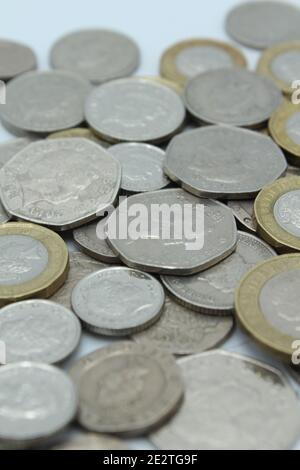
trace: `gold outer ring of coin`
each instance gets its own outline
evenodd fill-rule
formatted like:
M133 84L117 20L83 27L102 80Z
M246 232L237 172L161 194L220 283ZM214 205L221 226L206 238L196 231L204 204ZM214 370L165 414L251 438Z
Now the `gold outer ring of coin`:
M265 187L256 198L254 206L254 212L258 227L258 234L266 241L274 247L283 252L300 251L300 238L293 235L284 230L277 222L274 216L274 206L280 197L289 192L300 189L300 177L294 176L295 177L282 178Z
M276 257L261 263L252 269L242 278L236 291L235 300L235 305L236 315L238 320L251 337L266 349L278 355L282 359L291 363L291 358L294 351L292 347L295 338L281 332L268 323L263 314L260 308L259 299L261 291L265 284L276 275L294 269L300 269L300 254L289 254Z
M289 100L284 100L281 106L273 113L269 122L269 131L271 136L274 140L281 148L287 152L287 157L290 162L291 163L296 166L300 166L300 145L293 141L288 135L286 131L286 126L288 119L296 113L300 113L300 105L296 105L288 101Z
M271 65L273 60L277 57L286 52L293 50L300 52L300 42L294 41L296 42L288 42L279 44L269 48L264 51L261 56L258 62L256 71L260 74L265 76L273 81L277 86L280 89L287 95L291 95L294 90L291 86L291 84L284 81L277 77L272 71ZM296 80L299 77L295 77Z
M242 52L237 49L228 43L216 40L206 39L189 39L175 44L166 50L161 57L160 68L160 72L161 76L178 84L183 87L189 78L178 71L176 64L176 56L184 50L191 47L204 46L216 47L226 52L231 58L236 67L240 67L242 68L247 67L247 62Z
M112 145L111 144L103 139L98 138L92 131L91 129L87 128L73 128L68 130L56 132L51 134L47 137L47 140L50 140L62 138L85 138L94 142L106 148L110 147Z
M0 307L18 301L30 298L49 298L63 285L67 277L69 268L69 254L66 244L60 236L50 230L40 226L28 223L20 223L12 222L0 226L0 237L6 235L19 235L28 236L42 243L48 251L48 264L45 270L35 278L25 283L17 285L0 285Z

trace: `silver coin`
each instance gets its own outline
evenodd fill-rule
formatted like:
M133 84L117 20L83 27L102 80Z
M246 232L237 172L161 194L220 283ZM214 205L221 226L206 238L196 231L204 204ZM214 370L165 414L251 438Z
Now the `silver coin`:
M0 171L0 191L2 202L8 213L21 219L47 226L57 230L64 230L79 226L96 218L98 213L113 204L117 196L121 180L121 169L119 163L105 150L98 145L86 139L76 138L38 141L25 148L9 161Z
M122 143L111 147L110 146L109 152L120 162L122 169L122 177L121 188L128 193L138 193L158 190L162 189L170 184L170 180L164 175L163 166L166 155L164 151L157 147L148 144L138 143Z
M147 345L139 345L133 342L124 342L99 350L80 360L71 370L71 375L79 390L79 413L78 418L81 425L91 431L117 434L136 435L146 434L174 414L181 402L184 391L182 381L177 364L171 355Z
M102 225L100 221L87 225L85 225L73 231L73 236L74 240L81 250L89 256L105 263L112 264L120 264L121 262L109 246L106 240L98 236L98 230L101 230L101 234L104 235L104 227L101 229Z
M291 41L300 39L300 9L288 3L273 1L254 1L244 3L233 8L228 15L226 21L226 29L228 34L234 39L244 45L258 49L263 49L271 46L277 43Z
M28 138L17 138L7 142L1 143L0 146L0 169L14 156L19 152L29 145L31 142L32 144L32 139Z
M184 378L186 390L186 398L181 408L175 417L162 428L152 435L151 440L160 449L177 450L181 449L190 450L275 450L291 448L299 436L300 428L300 407L297 397L281 372L269 366L246 357L239 356L219 351L202 354L183 359L179 362Z
M271 70L275 77L284 82L289 86L293 83L293 81L297 80L300 75L300 65L299 67L300 59L300 50L287 50L279 54L273 58L269 66ZM300 33L299 38L300 40Z
M299 215L300 199L300 190L294 190L285 193L280 197L277 200L273 208L273 214L276 221L281 228L286 232L296 237L300 237Z
M177 182L186 190L201 197L207 197L229 199L253 199L261 190L264 186L273 182L285 173L288 166L284 155L280 148L268 137L252 131L224 126L207 126L202 128L184 133L175 137L168 146L166 159L164 167L165 172L173 181Z
M168 87L143 78L128 78L107 83L93 90L87 99L85 109L85 117L90 127L103 138L113 142L127 141L140 142L159 142L168 138L177 132L183 124L185 119L185 108L179 95Z
M79 74L90 81L94 84L98 84L115 79L125 77L132 74L139 65L139 49L135 42L126 35L112 31L99 29L77 31L69 34L58 40L52 48L50 58L53 68L71 71Z
M56 434L64 429L74 417L77 407L77 395L73 384L67 374L52 366L28 362L21 363L4 366L0 368L0 443L2 447L13 448L26 448L34 445L44 439Z
M234 296L236 288L243 275L257 264L270 258L277 254L264 242L252 235L239 231L236 251L229 257L217 265L197 275L185 277L166 276L162 277L162 281L170 293L180 302L197 311L208 314L215 315L226 315L234 313Z
M6 345L6 363L8 364L25 361L53 364L61 362L65 359L75 350L79 343L81 334L81 324L72 312L62 306L49 301L41 300L31 300L22 302L15 303L1 309L0 314L0 340Z
M91 89L90 84L78 76L65 72L56 71L54 72L29 72L14 79L7 85L6 96L6 105L1 108L1 117L4 124L13 132L31 132L39 134L45 134L78 126L84 121L83 109L85 99Z
M228 206L233 212L237 220L243 228L247 230L251 233L256 233L257 229L257 223L255 218L254 209L254 200L235 200L231 201L228 201Z
M142 345L145 344L150 344L161 349L177 356L191 355L203 352L207 350L212 349L219 345L226 339L227 339L232 331L234 324L233 318L229 317L214 317L206 315L201 315L175 302L167 294L163 313L159 321L145 331L135 334L132 338Z
M84 433L74 435L75 436L52 448L52 450L67 451L88 451L111 450L129 450L123 442L115 437L97 434L89 433L84 434Z
M295 381L299 384L300 384L300 369L293 366L292 365L289 369L289 371Z
M113 268L107 268L92 274L82 280L77 284L72 293L72 306L74 311L78 316L87 328L97 334L108 336L127 336L133 333L143 330L157 321L161 315L165 300L165 296L164 291L161 285L155 278L148 274L135 270L124 267L115 267Z
M0 203L0 224L2 224L7 223L10 219L10 217L5 210L1 202Z
M288 118L285 125L285 131L287 135L292 142L298 145L300 145L299 127L300 125L300 112L296 112L289 116Z
M213 124L224 124L245 127L255 127L261 125L269 119L271 115L279 106L282 100L282 95L280 90L270 80L255 73L241 69L224 69L222 70L212 71L201 74L189 80L184 91L184 100L187 108L191 115L198 121Z
M5 40L0 40L0 79L6 81L26 72L28 72L37 68L37 60L35 54L32 49L25 45L16 42Z
M187 193L181 189L168 189L159 191L132 196L122 203L109 220L107 230L109 242L124 263L131 267L162 274L187 275L204 270L230 255L235 250L237 239L236 224L231 210L219 202L207 199L199 199ZM128 233L123 237L123 221L134 207L143 208L139 220L141 224L139 238L128 229ZM202 223L192 242L192 233L189 237L182 228L187 223L197 222L198 216L198 210L202 206L204 210L204 247L199 249L202 241L197 238L203 228ZM166 209L171 212L160 216ZM186 215L187 208L190 209ZM168 221L164 216L168 216Z

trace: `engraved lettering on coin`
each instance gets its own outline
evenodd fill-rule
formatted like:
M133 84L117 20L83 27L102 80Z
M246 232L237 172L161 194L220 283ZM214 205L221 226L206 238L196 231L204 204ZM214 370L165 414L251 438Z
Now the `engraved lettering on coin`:
M192 46L182 50L176 57L175 61L179 72L188 77L192 77L196 75L207 71L208 70L214 70L222 68L232 67L234 64L230 55L220 48L211 46Z
M274 216L276 221L280 226L282 228L289 233L297 237L300 237L300 190L296 190L283 194L276 202L274 208Z

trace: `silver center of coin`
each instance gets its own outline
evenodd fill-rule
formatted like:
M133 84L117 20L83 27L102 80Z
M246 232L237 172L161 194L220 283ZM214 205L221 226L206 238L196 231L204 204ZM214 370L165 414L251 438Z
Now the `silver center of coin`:
M300 75L300 51L296 50L291 50L282 53L273 59L271 65L271 69L274 75L281 80L289 84L290 84L295 80L299 79Z
M296 112L288 118L288 119L285 126L285 130L289 138L294 142L299 145L300 145L300 112Z
M276 222L280 225L281 228L288 232L288 233L297 237L300 237L300 190L295 190L284 194L275 203L273 211Z
M223 50L217 47L211 46L191 46L181 51L177 56L175 60L176 66L179 72L188 77L192 77L208 70L214 70L222 68L233 67L233 62L230 56Z

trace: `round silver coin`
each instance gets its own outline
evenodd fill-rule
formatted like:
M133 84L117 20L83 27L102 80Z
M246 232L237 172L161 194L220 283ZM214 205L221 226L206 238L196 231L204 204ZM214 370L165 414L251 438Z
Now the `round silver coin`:
M279 226L286 232L293 236L300 237L299 213L300 201L300 189L287 192L278 198L273 208L273 214L276 221Z
M157 147L148 144L138 143L122 143L111 147L110 147L109 151L119 162L122 168L122 177L121 188L127 193L138 193L158 190L162 189L170 184L170 180L164 175L163 166L166 155L164 151Z
M216 347L228 338L233 329L234 321L232 317L214 317L206 315L201 315L175 302L167 294L163 313L159 321L145 331L135 334L132 338L142 345L145 344L151 344L154 346L177 356L197 354Z
M228 199L241 199L246 198L253 199L261 190L264 186L273 182L285 173L288 166L284 155L280 148L268 137L252 131L224 126L207 126L202 128L184 133L175 137L168 146L166 159L164 167L166 173L173 181L177 182L186 190L197 196Z
M143 435L162 423L176 412L181 402L184 392L183 385L177 364L171 355L147 345L139 345L133 342L122 342L115 345L99 350L80 360L71 370L71 375L79 391L79 410L78 419L81 425L91 431L128 435Z
M21 132L30 132L40 134L46 134L78 126L84 121L84 117L83 112L85 99L91 89L89 83L78 76L65 72L56 71L54 72L30 72L14 79L7 85L6 96L6 105L1 108L1 118L3 122L11 131L19 134Z
M72 306L74 311L86 327L88 329L98 334L108 336L125 336L143 330L157 321L161 315L165 300L165 296L164 291L160 283L151 275L124 267L115 267L104 269L92 274L82 280L77 284L72 293Z
M121 171L120 164L105 150L98 145L86 139L76 138L39 141L28 146L9 161L0 171L0 191L2 202L8 213L20 219L48 226L57 230L64 230L77 227L94 219L115 201L119 190L121 179Z
M236 251L229 257L217 265L197 275L185 277L166 276L162 277L162 281L170 293L180 302L194 310L204 313L214 315L221 315L232 314L234 311L234 296L236 288L243 275L257 264L277 255L267 244L256 237L247 233L239 232Z
M226 29L228 34L235 40L246 46L258 49L263 49L271 46L277 43L291 41L300 39L300 9L290 4L277 1L254 1L246 2L233 8L229 13L226 20Z
M52 450L67 451L88 451L111 450L129 450L123 442L117 438L110 436L103 435L99 434L87 433L86 434L82 433L80 434L78 433L71 438L56 446L52 448Z
M77 408L77 396L75 388L67 374L56 368L49 365L27 362L8 365L0 367L0 446L6 448L27 448L62 431L74 418Z
M0 40L0 79L6 81L11 79L26 72L28 72L37 68L37 60L35 54L32 49L25 45L16 42L5 40Z
M241 69L224 69L222 70L212 71L201 74L189 80L185 88L184 95L184 100L187 108L191 115L198 121L213 124L224 124L245 127L255 127L261 125L269 119L271 115L279 106L282 100L282 95L280 90L270 80L255 73Z
M242 227L242 228L247 230L251 233L257 233L257 223L255 218L254 209L254 200L234 200L232 201L228 201L228 206L233 212L235 217Z
M276 78L284 82L289 87L300 75L300 50L291 49L290 50L286 50L273 58L269 66L272 72ZM299 38L300 40L300 33Z
M17 138L1 144L0 145L0 169L14 156L19 152L29 145L33 140L29 138Z
M6 363L9 364L19 362L28 361L52 364L59 363L65 359L75 350L79 343L81 334L81 327L80 323L74 314L70 311L62 306L49 301L41 300L31 300L22 302L15 303L1 309L0 314L0 340L6 345Z
M177 132L183 124L185 119L185 109L180 96L168 87L143 78L130 78L110 82L94 89L87 99L85 109L85 117L90 127L103 138L113 142L159 142L167 139Z
M179 363L184 379L186 390L186 399L178 412L166 425L151 436L151 440L160 450L195 450L271 450L290 449L295 443L299 436L300 426L300 408L296 395L280 371L252 359L219 351L215 351L183 359Z
M105 263L110 264L120 264L121 262L109 246L107 242L104 238L98 236L98 230L101 231L101 235L104 235L104 226L102 231L101 222L94 222L94 223L87 225L81 227L74 230L73 235L74 240L81 250L89 256Z
M237 232L235 220L231 210L219 202L207 199L199 199L180 189L168 189L160 191L145 193L133 196L124 201L110 218L107 226L108 240L115 252L119 254L120 259L128 266L150 272L163 274L188 275L205 270L230 255L235 249L237 241ZM138 219L140 227L137 234L131 229L131 222L136 224L138 220L132 219L127 215L135 208L143 208ZM124 218L129 221L127 231L124 227ZM188 233L184 230L185 224L188 232L194 228L194 233ZM197 230L191 225L199 225Z
M98 84L130 75L135 71L139 64L139 49L135 42L126 35L112 31L99 29L91 29L73 32L58 40L52 48L50 58L52 66L56 69L68 70L79 74L90 81L94 84Z

